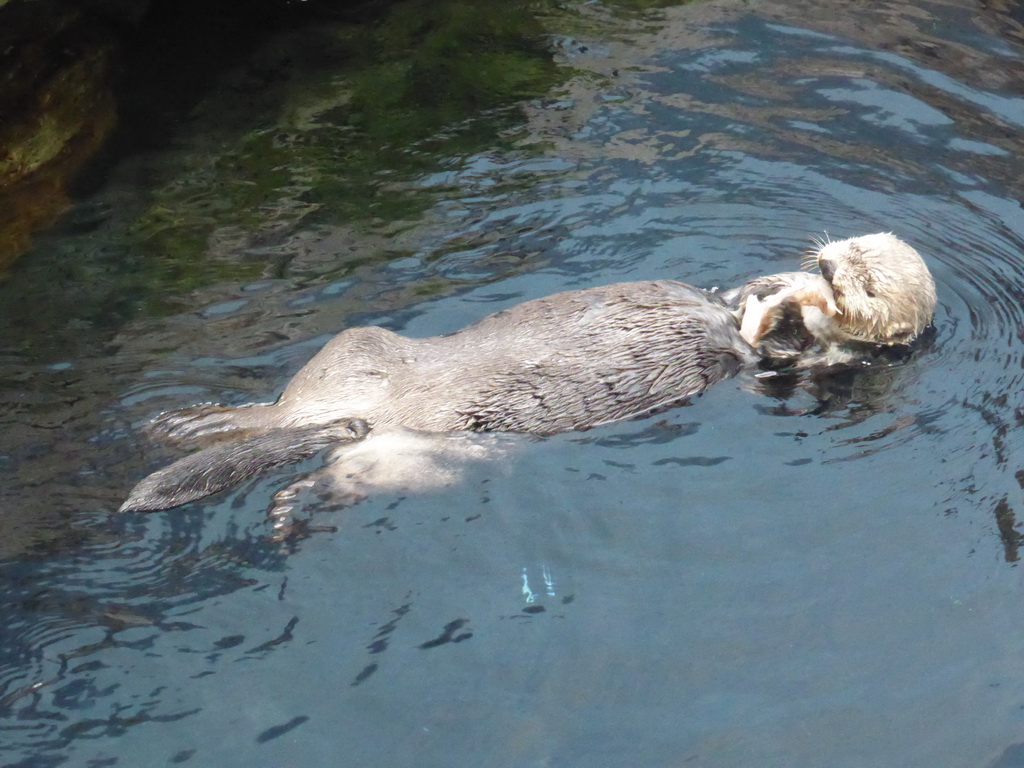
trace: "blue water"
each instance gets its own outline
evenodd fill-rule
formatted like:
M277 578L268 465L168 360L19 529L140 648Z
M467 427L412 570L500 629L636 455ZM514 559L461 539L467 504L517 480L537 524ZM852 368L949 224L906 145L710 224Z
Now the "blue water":
M261 278L181 295L181 312L126 321L100 340L30 356L32 317L16 318L22 347L6 355L0 469L4 474L3 629L0 633L0 764L16 766L630 766L1024 766L1024 594L1019 559L1024 407L1018 395L1024 366L1024 214L1021 210L1024 42L1018 18L939 3L825 6L785 4L686 6L624 40L589 41L592 59L566 63L616 71L535 106L521 148L459 157L413 183L437 198L424 221L375 246L390 256L337 276L332 265L352 240L340 223L297 228L285 244L286 266ZM318 458L169 513L109 517L134 482L175 455L146 443L135 427L162 409L203 401L269 400L330 335L350 323L378 323L416 336L451 331L489 312L559 289L666 276L709 288L795 267L816 233L838 237L892 230L923 253L940 286L935 335L906 363L769 390L750 376L720 385L688 408L522 445L506 459L472 467L461 483L432 493L377 493L344 509L307 495L296 512L299 534L279 542L265 517L273 492L318 466ZM36 261L82 243L83 234L60 229L38 243Z

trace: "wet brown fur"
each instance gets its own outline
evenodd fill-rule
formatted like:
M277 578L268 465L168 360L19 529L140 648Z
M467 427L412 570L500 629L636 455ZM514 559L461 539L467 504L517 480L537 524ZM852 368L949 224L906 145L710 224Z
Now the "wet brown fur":
M332 340L294 377L276 403L228 408L211 404L163 414L150 427L155 436L188 444L208 440L247 439L281 430L304 429L342 419L362 419L373 429L396 426L428 432L475 431L523 432L543 435L588 428L679 404L755 361L753 350L739 336L735 315L716 297L674 280L624 283L561 293L516 305L448 335L410 339L379 327L348 328ZM149 493L144 480L121 509L169 507L198 497L190 493L177 498L168 482L179 472L162 469L159 497ZM182 479L182 487L218 489L239 480L238 471L225 466L222 479L215 470L199 484ZM211 462L201 457L183 468L193 473ZM246 474L254 474L259 467L247 465Z

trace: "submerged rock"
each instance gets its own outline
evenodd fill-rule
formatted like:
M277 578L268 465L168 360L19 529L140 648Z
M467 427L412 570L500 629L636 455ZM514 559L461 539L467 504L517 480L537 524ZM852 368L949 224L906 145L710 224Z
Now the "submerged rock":
M114 36L99 22L78 11L49 3L11 3L0 7L0 49L5 53L0 64L0 199L0 272L29 245L32 233L51 224L68 204L67 189L73 175L93 156L114 127L116 110L111 84L116 45Z

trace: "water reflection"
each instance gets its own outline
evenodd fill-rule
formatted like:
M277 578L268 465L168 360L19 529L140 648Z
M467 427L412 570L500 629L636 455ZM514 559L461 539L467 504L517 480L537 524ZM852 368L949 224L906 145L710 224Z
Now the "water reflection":
M426 220L357 237L343 227L319 226L290 235L297 256L281 269L174 298L180 314L123 324L104 341L62 349L56 367L20 363L4 381L4 628L0 638L5 763L16 765L187 762L215 765L319 763L421 765L864 765L1011 765L1021 730L1020 622L1019 529L1024 221L1020 177L1007 158L1021 155L1020 27L1010 15L940 3L836 8L790 2L757 6L697 5L671 11L661 26L574 51L573 66L590 70L534 111L517 148L475 153L412 181L432 201ZM266 515L274 495L320 465L311 462L174 513L107 519L135 478L168 459L136 441L135 424L161 409L204 400L243 402L271 397L329 336L345 325L373 322L417 336L450 331L492 311L560 288L668 276L710 288L793 267L812 236L827 230L833 237L892 229L923 252L940 285L935 337L910 358L822 379L755 379L720 386L686 409L521 446L507 460L471 466L457 484L428 494L380 493L340 510L311 490L298 497L292 514L325 532L278 543ZM338 253L359 263L338 271Z

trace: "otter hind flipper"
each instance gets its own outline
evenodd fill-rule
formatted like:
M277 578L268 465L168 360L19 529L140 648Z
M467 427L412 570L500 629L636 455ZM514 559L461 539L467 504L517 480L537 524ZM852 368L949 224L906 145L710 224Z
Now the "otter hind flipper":
M161 413L144 426L144 430L151 439L181 444L193 444L204 439L222 439L227 436L262 427L263 431L274 426L271 419L273 404L255 404L236 406L226 406L213 403L204 403Z
M362 440L371 430L364 420L345 418L328 424L296 429L279 429L244 439L218 443L191 454L148 476L135 486L118 512L155 511L172 508L211 495L267 470L301 461L332 445Z

